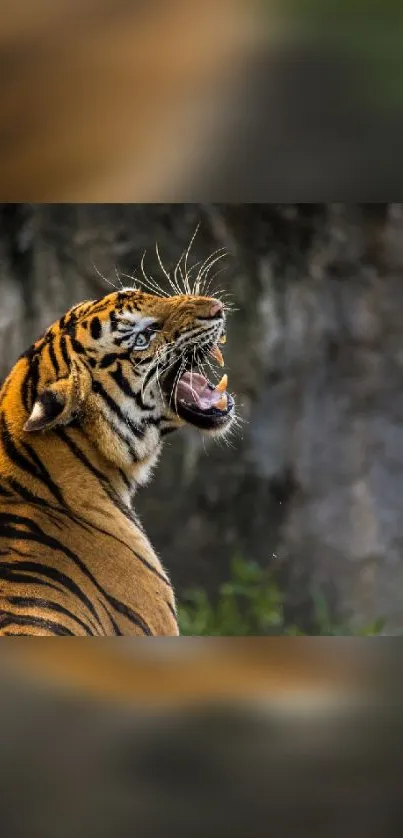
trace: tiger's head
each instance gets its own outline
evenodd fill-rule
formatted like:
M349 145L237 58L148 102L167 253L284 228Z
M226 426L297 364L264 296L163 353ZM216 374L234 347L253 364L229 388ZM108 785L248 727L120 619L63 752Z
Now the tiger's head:
M213 297L185 294L163 297L140 290L129 289L112 293L97 301L85 302L73 308L47 331L22 358L26 365L22 385L25 401L24 433L44 433L63 425L79 425L109 459L121 467L147 460L159 447L164 436L177 428L188 424L214 436L229 430L235 418L235 399L227 392L228 378L225 374L217 385L210 382L214 360L221 368L224 363L220 347L225 342L226 308L220 300ZM207 375L205 366L212 369Z

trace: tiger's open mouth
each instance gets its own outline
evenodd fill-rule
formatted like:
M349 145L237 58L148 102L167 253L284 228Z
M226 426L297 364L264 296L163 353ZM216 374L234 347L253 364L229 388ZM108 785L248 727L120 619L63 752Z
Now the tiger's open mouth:
M171 408L180 418L202 430L212 430L224 429L231 421L234 412L235 404L233 397L227 392L228 382L228 376L224 374L217 386L212 385L206 377L194 368L195 364L189 361L185 372L177 380L177 376L182 365L180 362L166 380L164 386ZM221 351L216 343L208 351L222 367L224 363Z

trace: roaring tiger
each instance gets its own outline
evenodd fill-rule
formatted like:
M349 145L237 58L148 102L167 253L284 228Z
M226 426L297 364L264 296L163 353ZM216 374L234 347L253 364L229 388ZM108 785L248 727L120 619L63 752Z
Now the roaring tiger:
M51 635L111 636L122 635L175 636L179 634L174 593L170 580L131 506L136 488L148 481L159 457L165 435L187 424L213 435L225 433L235 420L235 402L227 391L228 379L225 374L216 387L204 375L204 363L213 357L221 367L224 363L219 345L225 343L227 307L218 298L189 293L161 296L142 289L122 289L95 301L82 302L63 316L18 360L0 391L0 635Z

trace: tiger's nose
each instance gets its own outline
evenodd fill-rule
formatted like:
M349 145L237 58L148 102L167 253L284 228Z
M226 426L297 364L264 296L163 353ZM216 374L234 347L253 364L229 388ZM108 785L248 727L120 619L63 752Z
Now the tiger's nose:
M213 319L213 317L217 317L223 314L223 303L219 301L215 300L212 304L210 308L210 315Z

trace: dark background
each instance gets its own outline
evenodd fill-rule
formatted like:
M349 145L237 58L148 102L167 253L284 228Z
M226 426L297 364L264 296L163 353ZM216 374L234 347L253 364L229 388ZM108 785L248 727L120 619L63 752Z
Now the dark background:
M170 572L178 591L201 584L214 596L235 554L276 570L286 591L288 612L309 625L312 587L321 586L334 614L360 623L383 615L389 631L401 627L403 586L401 497L403 481L403 285L403 205L288 204L2 205L0 209L0 380L17 357L56 317L80 300L102 296L111 289L95 270L116 283L115 270L133 274L147 248L147 268L163 283L153 252L157 240L165 264L173 266L189 243L198 222L202 223L192 251L194 261L223 246L230 252L215 286L229 290L236 309L229 322L226 366L245 424L228 445L204 443L197 433L185 431L169 442L152 484L138 494L137 505L150 536Z

